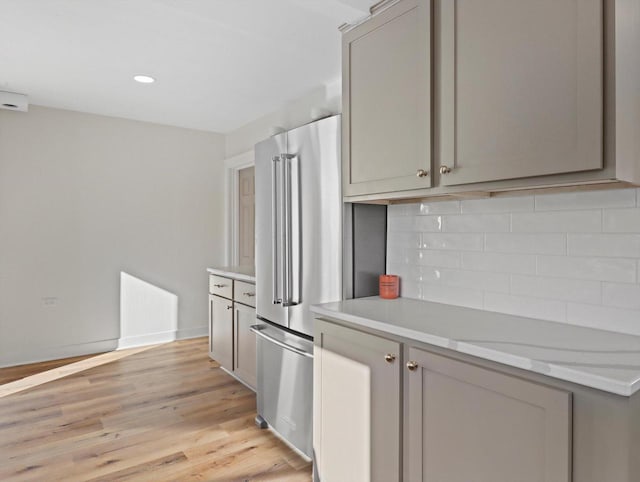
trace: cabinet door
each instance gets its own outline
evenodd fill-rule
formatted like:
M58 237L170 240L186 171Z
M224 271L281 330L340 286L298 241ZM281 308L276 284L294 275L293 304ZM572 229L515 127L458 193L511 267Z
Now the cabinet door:
M452 185L600 169L603 163L603 0L437 0L437 68L436 101L438 105L439 161L445 173L441 176L440 185Z
M408 481L466 482L569 482L571 478L571 394L563 391L417 349L410 348L407 369L413 361L412 370L405 370L408 405L406 424L408 435L407 443Z
M217 361L220 365L229 370L233 370L233 301L210 294L209 298L210 308L210 356Z
M396 342L322 321L316 320L314 356L314 450L316 471L321 481L370 481L391 482L400 480L400 378L401 372L400 345Z
M234 362L234 373L246 383L255 389L256 385L256 338L254 333L249 329L251 325L256 324L256 312L254 308L237 303L234 303L235 310Z
M344 196L360 195L431 187L431 5L430 0L403 0L343 35L343 162ZM417 176L423 170L423 177Z

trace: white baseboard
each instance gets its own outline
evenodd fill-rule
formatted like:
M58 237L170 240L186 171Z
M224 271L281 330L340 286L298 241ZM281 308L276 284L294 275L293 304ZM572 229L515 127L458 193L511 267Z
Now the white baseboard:
M188 328L177 331L176 339L186 339L202 337L209 335L209 329L208 325L203 325L198 327Z
M115 350L118 346L118 339L111 339L99 341L72 345L48 347L41 347L33 350L35 353L5 353L0 356L0 368L35 363L78 356L108 352Z
M171 330L169 331L134 336L121 338L118 341L118 350L156 344L168 343L176 340L176 330Z
M101 353L122 349L171 342L177 340L208 336L208 324L196 327L136 336L63 346L36 348L32 349L30 353L7 352L0 354L0 368L16 366L85 355Z

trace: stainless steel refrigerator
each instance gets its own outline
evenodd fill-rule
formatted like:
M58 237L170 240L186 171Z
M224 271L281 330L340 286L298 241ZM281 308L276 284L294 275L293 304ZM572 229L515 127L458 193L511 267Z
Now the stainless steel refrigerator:
M256 203L256 280L257 324L253 328L258 340L257 379L257 395L258 423L266 423L291 444L311 458L312 450L313 317L309 310L311 304L335 301L342 298L343 203L341 194L340 157L340 116L332 116L269 138L255 146Z

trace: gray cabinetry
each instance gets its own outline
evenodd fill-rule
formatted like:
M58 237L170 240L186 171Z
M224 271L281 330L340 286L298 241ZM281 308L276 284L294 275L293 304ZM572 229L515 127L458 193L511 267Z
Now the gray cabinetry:
M476 2L460 0L389 0L380 4L368 19L343 29L343 157L343 195L351 202L453 196L548 187L593 189L593 183L602 187L621 182L640 183L638 120L640 116L640 69L636 53L640 38L640 2L628 0L489 0Z
M439 104L439 160L442 167L441 186L465 184L600 169L603 165L603 37L604 20L602 0L486 0L480 1L438 0L438 59L436 96Z
M219 362L222 367L229 368L233 367L233 351L232 347L233 333L233 303L231 300L214 295L209 295L210 313L210 353L212 358Z
M431 61L431 5L429 0L402 0L370 20L346 33L343 38L343 188L346 196L431 187L431 75L430 71Z
M217 361L227 371L255 390L256 384L256 341L254 333L249 330L250 326L256 323L255 302L255 284L215 275L210 275L209 314L209 333L210 357Z
M572 418L571 393L418 349L410 347L405 375L405 393L408 409L405 415L408 439L406 450L408 480L454 482L569 482L571 478L571 422Z
M314 338L315 348L314 373L314 437L315 469L321 481L370 481L391 482L400 480L401 460L401 416L400 407L401 345L397 342L325 322L316 319Z
M234 308L234 373L249 385L255 389L256 385L256 338L254 333L250 330L250 326L256 324L256 315L255 308L238 303L234 303Z

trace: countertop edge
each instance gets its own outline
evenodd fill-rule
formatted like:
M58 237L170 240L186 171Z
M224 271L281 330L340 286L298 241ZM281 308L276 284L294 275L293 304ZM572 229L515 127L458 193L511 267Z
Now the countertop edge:
M223 269L213 268L207 268L207 272L211 274L217 275L230 278L241 281L247 281L245 282L255 283L256 281L255 275L253 276L246 274L236 272Z
M509 366L544 375L553 378L600 390L613 394L628 397L640 390L640 379L629 384L582 372L560 365L547 363L487 348L434 335L351 314L329 310L317 305L312 305L309 310L313 313L367 328L447 349Z

